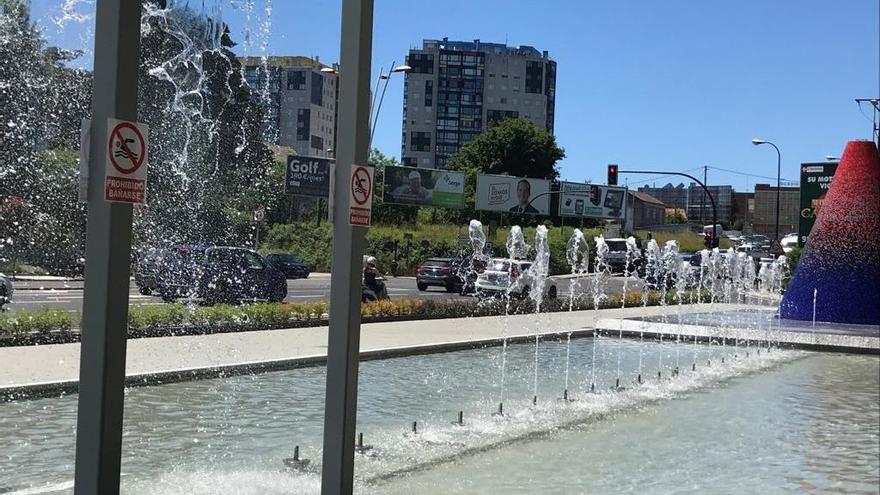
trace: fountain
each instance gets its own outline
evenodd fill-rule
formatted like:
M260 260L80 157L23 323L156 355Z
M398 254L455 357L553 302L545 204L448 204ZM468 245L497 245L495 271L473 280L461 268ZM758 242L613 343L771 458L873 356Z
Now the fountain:
M793 278L780 307L780 315L786 319L810 321L812 317L812 298L817 289L822 293L822 304L816 308L816 319L823 322L868 325L880 325L880 244L876 241L880 228L880 155L875 144L867 141L851 141L847 145L828 192L818 213L816 222L808 238Z

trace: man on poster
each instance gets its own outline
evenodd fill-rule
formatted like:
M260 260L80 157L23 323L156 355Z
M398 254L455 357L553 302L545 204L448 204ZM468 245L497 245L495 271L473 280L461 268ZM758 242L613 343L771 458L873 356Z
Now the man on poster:
M421 204L430 205L432 200L430 191L421 185L422 176L417 170L412 170L408 176L408 181L395 188L391 193L392 197L398 202L408 204Z
M535 207L530 204L531 188L529 181L525 179L521 179L517 184L517 198L518 204L510 208L509 212L524 214L539 214L539 211Z

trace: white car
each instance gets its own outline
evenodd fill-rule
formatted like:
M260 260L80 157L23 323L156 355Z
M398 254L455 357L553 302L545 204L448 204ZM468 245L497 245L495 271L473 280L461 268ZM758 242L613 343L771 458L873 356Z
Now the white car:
M11 301L13 290L11 279L0 272L0 310L2 310L4 305L9 303Z
M797 234L789 234L782 238L781 243L784 253L788 253L794 249L798 245L799 235Z
M495 258L489 263L484 271L478 275L475 284L475 288L478 295L503 295L509 292L512 297L525 298L529 296L537 282L533 268L533 263L529 261ZM556 282L547 275L544 281L544 297L551 299L557 297L557 291Z

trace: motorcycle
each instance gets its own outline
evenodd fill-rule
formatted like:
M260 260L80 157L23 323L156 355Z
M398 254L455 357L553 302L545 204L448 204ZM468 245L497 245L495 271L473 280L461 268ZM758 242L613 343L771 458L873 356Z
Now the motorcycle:
M5 305L11 303L11 299L13 290L11 279L2 273L0 273L0 311L3 311Z
M390 299L387 289L384 276L377 270L377 262L375 258L371 256L365 256L362 283L362 303L384 300Z

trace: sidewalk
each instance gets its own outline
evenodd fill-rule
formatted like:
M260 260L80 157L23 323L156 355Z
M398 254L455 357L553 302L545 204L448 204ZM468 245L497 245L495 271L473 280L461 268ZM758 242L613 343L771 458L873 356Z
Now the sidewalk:
M327 327L308 328L187 336L132 339L128 341L126 374L130 385L193 379L254 371L262 369L282 369L319 364L325 362L327 341ZM588 334L598 318L620 318L660 314L665 309L661 306L631 308L498 317L465 318L364 324L361 331L361 359L375 359L402 355L477 347L498 343L503 335L533 338L535 330L545 335L576 331L580 334ZM62 390L75 391L79 373L79 343L0 348L0 398L33 392L45 394ZM707 305L684 305L684 312L698 312L707 310ZM715 310L736 308L740 306L715 304Z

